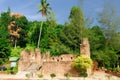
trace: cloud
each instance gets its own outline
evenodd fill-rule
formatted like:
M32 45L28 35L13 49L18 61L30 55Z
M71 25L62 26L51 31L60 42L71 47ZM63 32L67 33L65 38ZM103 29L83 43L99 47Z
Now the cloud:
M39 14L33 15L35 14L31 15L25 15L29 21L32 21L37 20L38 21L42 20L42 16Z

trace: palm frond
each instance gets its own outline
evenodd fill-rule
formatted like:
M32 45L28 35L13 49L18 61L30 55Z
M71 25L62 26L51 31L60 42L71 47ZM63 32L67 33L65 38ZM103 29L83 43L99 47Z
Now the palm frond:
M46 3L46 0L41 0L41 5L42 5Z

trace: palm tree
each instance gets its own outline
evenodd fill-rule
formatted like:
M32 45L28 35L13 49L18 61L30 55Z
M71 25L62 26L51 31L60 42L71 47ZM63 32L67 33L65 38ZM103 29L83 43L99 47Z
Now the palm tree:
M44 17L48 15L50 12L51 8L49 7L49 3L46 3L46 0L41 0L41 5L39 7L39 12L41 12L42 16L42 20L40 30L38 41L38 43L37 47L39 48L41 36L42 31L43 21Z

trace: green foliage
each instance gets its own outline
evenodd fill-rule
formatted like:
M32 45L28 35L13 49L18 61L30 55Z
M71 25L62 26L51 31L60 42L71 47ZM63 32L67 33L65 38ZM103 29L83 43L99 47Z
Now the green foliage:
M109 49L105 51L100 51L100 50L92 52L92 58L94 61L98 61L99 65L99 67L104 67L108 68L111 67L111 68L115 66L117 63L116 63L118 59L118 57L116 53L112 50L109 50Z
M10 14L10 13L9 9L7 12L2 12L0 18L0 28L1 26L3 30L6 30L4 34L9 33L7 31L7 27L11 20L11 18L9 14Z
M8 74L12 73L11 72L11 68L12 67L8 66L6 71L4 71Z
M9 58L11 50L10 47L11 47L10 42L8 38L8 33L7 29L8 23L9 23L11 19L9 14L10 12L10 10L6 12L2 12L0 18L0 64L3 64L8 61L8 56Z
M53 73L49 75L51 76L51 78L57 77L55 76L57 75Z
M99 50L103 50L105 47L105 43L106 41L103 33L99 27L100 26L94 26L90 29L90 33L91 33L89 37L90 39L89 38L90 41L91 51ZM96 38L96 36L97 36L97 37Z
M82 77L87 77L89 75L85 72L82 73L81 72L79 76Z
M20 54L23 49L18 46L16 48L12 48L11 51L11 55L9 56L14 57L20 57Z
M108 71L112 71L113 69L109 67L110 68L107 68Z
M120 68L113 68L113 71L118 72L120 72Z
M33 21L35 22L31 22L27 23L29 24L28 37L28 44L35 44L33 45L37 46L38 36L36 35L39 35L39 29L41 22Z
M14 67L13 70L14 74L16 74L18 71L18 66Z
M105 43L107 47L111 49L116 49L114 50L119 49L120 45L120 36L119 38L120 35L118 34L119 30L120 20L119 22L119 17L115 16L117 15L117 13L114 6L111 4L105 4L103 9L99 14L99 18L98 22L101 24L101 28L104 34L106 39L106 43Z
M49 14L49 12L51 8L49 6L49 2L48 4L46 0L41 0L41 5L38 6L39 10L38 12L41 12L42 16L43 17Z
M35 46L31 44L27 44L25 48L25 50L35 50Z
M3 38L0 38L0 64L4 64L7 60L8 62L8 58L10 55L11 50L10 47L10 43L7 39Z
M11 66L8 66L6 71L4 71L8 74L16 74L18 71L18 66L17 66L12 69L11 70Z
M83 28L84 22L84 18L82 12L82 11L79 7L75 6L74 5L71 9L70 15L69 18L72 23L76 26L82 26Z
M63 44L71 50L69 51L76 53L74 54L79 54L80 53L79 48L80 44L82 40L83 35L84 36L87 36L87 33L90 31L86 31L88 30L84 28L84 22L85 24L83 13L82 15L82 11L79 7L73 6L71 10L69 18L70 20L70 22L65 24L64 28L60 33L60 39L62 43Z
M38 74L39 79L40 78L43 78L43 74Z
M73 63L74 68L79 71L85 72L88 68L91 68L93 64L91 59L87 56L83 55L81 55L75 59Z

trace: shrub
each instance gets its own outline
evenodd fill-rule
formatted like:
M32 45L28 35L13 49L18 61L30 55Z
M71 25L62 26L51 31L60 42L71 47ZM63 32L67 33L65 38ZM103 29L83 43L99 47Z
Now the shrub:
M14 57L20 57L20 52L22 51L22 47L21 49L18 45L16 48L12 48L11 51L11 55L9 56Z
M49 75L51 76L51 78L57 77L55 76L57 75L53 73Z
M6 71L4 71L8 74L16 74L18 71L18 66L14 67L12 67L8 66Z
M120 68L116 68L116 71L119 72L120 72Z
M43 78L43 74L38 74L39 79L40 78Z
M118 72L120 72L120 68L113 68L113 71Z
M16 74L18 71L18 66L14 67L12 71L13 71L13 74Z
M30 74L26 74L26 77L29 78L30 78Z
M6 72L8 74L10 74L11 70L11 68L12 67L8 66Z
M82 55L78 57L74 60L73 65L73 67L77 70L83 72L87 72L85 71L89 68L92 68L93 63L92 62L92 61L89 57L85 55Z
M82 73L81 72L79 76L82 77L87 77L89 75L85 72Z
M114 70L111 68L106 69L109 71L110 71Z
M64 73L64 76L69 77L71 77L71 74L70 73L66 73L65 75Z

